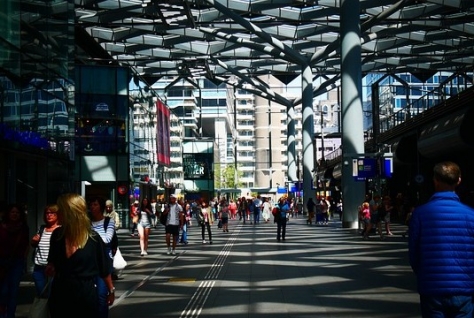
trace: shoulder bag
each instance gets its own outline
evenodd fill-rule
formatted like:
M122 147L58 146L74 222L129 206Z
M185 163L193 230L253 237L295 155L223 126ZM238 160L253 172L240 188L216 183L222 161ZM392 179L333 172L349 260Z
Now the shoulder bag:
M28 317L31 318L49 318L50 316L48 301L49 287L52 281L52 279L48 278L47 282L43 290L39 296L35 296L35 297L31 306L30 307Z

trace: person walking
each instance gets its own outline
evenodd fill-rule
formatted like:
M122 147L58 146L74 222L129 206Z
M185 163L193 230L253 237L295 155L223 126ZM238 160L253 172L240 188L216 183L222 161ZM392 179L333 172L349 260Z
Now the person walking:
M29 246L29 229L26 219L26 213L22 205L14 204L10 204L7 208L6 212L0 225L0 317L15 317L17 305L17 297L20 285L21 279L24 273L26 266L26 262Z
M201 205L201 209L199 213L202 217L200 218L203 222L201 223L201 227L202 243L204 244L206 243L205 236L205 230L207 227L207 231L209 239L209 243L212 244L212 237L211 226L214 222L213 215L205 200L203 200Z
M254 218L254 224L256 224L260 222L260 216L262 208L263 202L260 195L257 195L253 202L254 206L253 208Z
M391 214L394 208L392 204L391 198L387 195L388 196L384 196L381 209L383 210L382 218L385 225L385 229L386 233L387 236L391 236L393 235L390 228L391 216Z
M110 275L111 259L107 253L105 245L98 233L92 229L92 224L87 212L87 205L85 199L78 194L68 193L60 196L57 201L58 208L58 216L62 226L57 228L52 232L48 259L48 263L45 270L47 275L54 278L48 303L51 317L69 317L73 316L79 318L100 317L99 298L96 286L96 277L100 277L105 282L107 289L107 303L110 307L115 299L115 289Z
M237 206L236 202L232 199L231 198L229 205L230 218L235 220L236 219L237 211Z
M163 212L166 216L166 221L165 230L166 236L167 254L170 255L170 254L175 255L177 251L175 251L179 235L180 230L183 226L184 222L184 217L183 210L182 206L177 203L177 196L171 193L169 203L166 207Z
M106 218L104 215L105 207L105 200L100 197L94 197L90 202L90 217L92 228L100 237L105 245L105 251L109 259L109 271L111 275L113 272L113 257L114 253L112 250L112 241L114 237L115 229L115 222L113 219L109 219L108 223L105 222ZM107 284L100 276L96 276L96 285L99 298L99 317L105 318L108 317L109 308L108 307L108 293Z
M118 230L121 226L121 222L119 214L115 211L114 204L111 199L108 200L106 200L105 204L105 208L104 217L108 217L113 220L114 220L115 230Z
M243 218L243 222L245 225L247 216L247 211L248 205L247 200L245 196L242 196L240 199L238 208L239 214L240 215L239 220L242 220Z
M114 204L111 199L107 200L106 199L105 206L104 217L114 221L115 231L115 232L119 231L118 230L121 226L121 220L119 214L115 211ZM112 247L114 245L111 245L112 250L112 254L115 258L116 250L118 246L118 238L116 234L117 233L114 234L115 237L112 241L115 239L117 240L116 244L117 246L117 247ZM114 280L118 280L118 275L115 269L113 269L112 274L112 279Z
M330 204L328 200L323 196L322 198L321 196L320 203L321 210L323 221L322 219L322 224L327 226L329 221L329 212Z
M262 217L266 224L269 221L271 216L271 212L272 208L268 197L266 197L263 202Z
M191 207L189 203L188 203L184 205L184 221L183 226L181 232L181 237L179 241L180 244L188 245L188 238L187 234L188 230L187 228L190 226L191 218Z
M384 241L385 237L382 231L382 220L383 214L381 196L377 194L375 194L368 204L370 204L371 224L370 228L376 227L377 232L379 233L380 239Z
M155 229L156 229L157 223L157 202L155 198L153 198L152 197L151 202L152 213L150 217L151 222L151 226Z
M433 171L433 182L435 192L426 204L417 207L413 212L409 228L409 257L411 268L416 276L422 317L473 317L474 273L474 209L460 202L460 198L455 192L456 187L461 183L461 170L455 162L445 161L435 165Z
M315 209L316 205L312 197L310 197L307 202L306 208L307 206L308 215L307 224L312 225L312 221L314 217L315 213Z
M44 224L40 226L36 234L32 238L30 242L33 249L33 257L34 267L32 275L36 291L36 296L40 297L46 286L48 279L45 272L50 246L51 235L56 228L60 226L58 222L58 206L55 204L45 206L43 213L43 218ZM49 295L50 287L47 291L46 295Z
M131 232L131 236L133 237L137 236L135 234L135 232L137 229L138 222L139 218L139 210L140 212L139 205L139 201L137 200L136 199L130 209L130 218L132 225Z
M220 219L222 224L222 228L223 232L229 232L228 227L228 223L230 215L229 205L225 199L222 199L220 202L219 219Z
M288 215L290 211L290 206L287 200L288 199L283 196L279 199L279 203L277 204L278 208L278 214L274 217L276 217L277 227L277 241L280 241L280 239L285 240L286 238L287 213Z
M152 209L151 203L146 196L144 197L140 206L139 217L138 224L137 222L137 227L139 235L141 254L141 256L147 256L148 254L149 235L151 230L151 219L153 214Z
M372 226L371 221L370 205L369 202L363 202L361 206L359 208L359 218L361 225L359 225L363 228L361 233L364 239L368 239L369 237Z

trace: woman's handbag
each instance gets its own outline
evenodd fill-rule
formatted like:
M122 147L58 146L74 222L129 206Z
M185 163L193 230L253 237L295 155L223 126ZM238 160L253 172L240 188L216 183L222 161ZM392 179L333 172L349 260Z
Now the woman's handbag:
M201 226L204 225L205 221L204 216L201 214L197 214L197 218L196 216L199 225Z
M49 309L48 300L49 287L51 283L52 279L48 279L48 280L43 290L40 295L35 297L31 306L30 307L28 317L31 318L48 318L50 317L50 313Z
M132 219L132 223L134 223L134 224L138 223L138 218L139 220L138 215L134 215Z
M123 257L119 248L117 248L116 252L113 259L113 268L116 270L120 270L124 269L127 265L127 263L125 259Z

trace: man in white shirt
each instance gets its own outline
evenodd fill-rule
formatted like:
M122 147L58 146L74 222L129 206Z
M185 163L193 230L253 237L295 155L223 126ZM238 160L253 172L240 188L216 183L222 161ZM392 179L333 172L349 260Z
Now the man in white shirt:
M177 196L173 194L170 197L170 202L165 209L163 213L167 215L167 219L165 228L166 234L167 254L175 255L176 254L175 250L180 230L183 226L184 222L184 216L183 209L181 205L177 203ZM173 237L172 244L171 243L171 236Z

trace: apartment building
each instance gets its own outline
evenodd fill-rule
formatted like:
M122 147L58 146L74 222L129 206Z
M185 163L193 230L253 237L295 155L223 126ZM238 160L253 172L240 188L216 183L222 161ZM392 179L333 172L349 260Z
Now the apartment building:
M157 167L156 178L158 185L171 184L183 188L183 174L181 144L183 138L196 137L214 138L215 162L215 169L224 169L228 165L237 166L237 184L241 187L263 192L276 192L277 187L288 185L288 139L287 135L288 111L285 106L251 93L251 86L239 88L216 84L206 79L200 79L194 84L181 79L163 78L153 85L153 89L172 111L170 132L171 160L171 167ZM333 133L339 130L340 114L336 93L331 93L314 103L315 115L314 119L315 132ZM277 79L270 75L266 75L261 80L268 84L273 91L289 99L297 98L293 90L289 90ZM295 107L296 117L296 149L298 166L302 166L302 140L301 105ZM316 142L317 152L329 153L340 147L340 138L333 139L327 138L324 147ZM216 181L219 188L225 188L230 186L220 174L217 175L222 180ZM302 178L301 168L299 168L300 178Z

